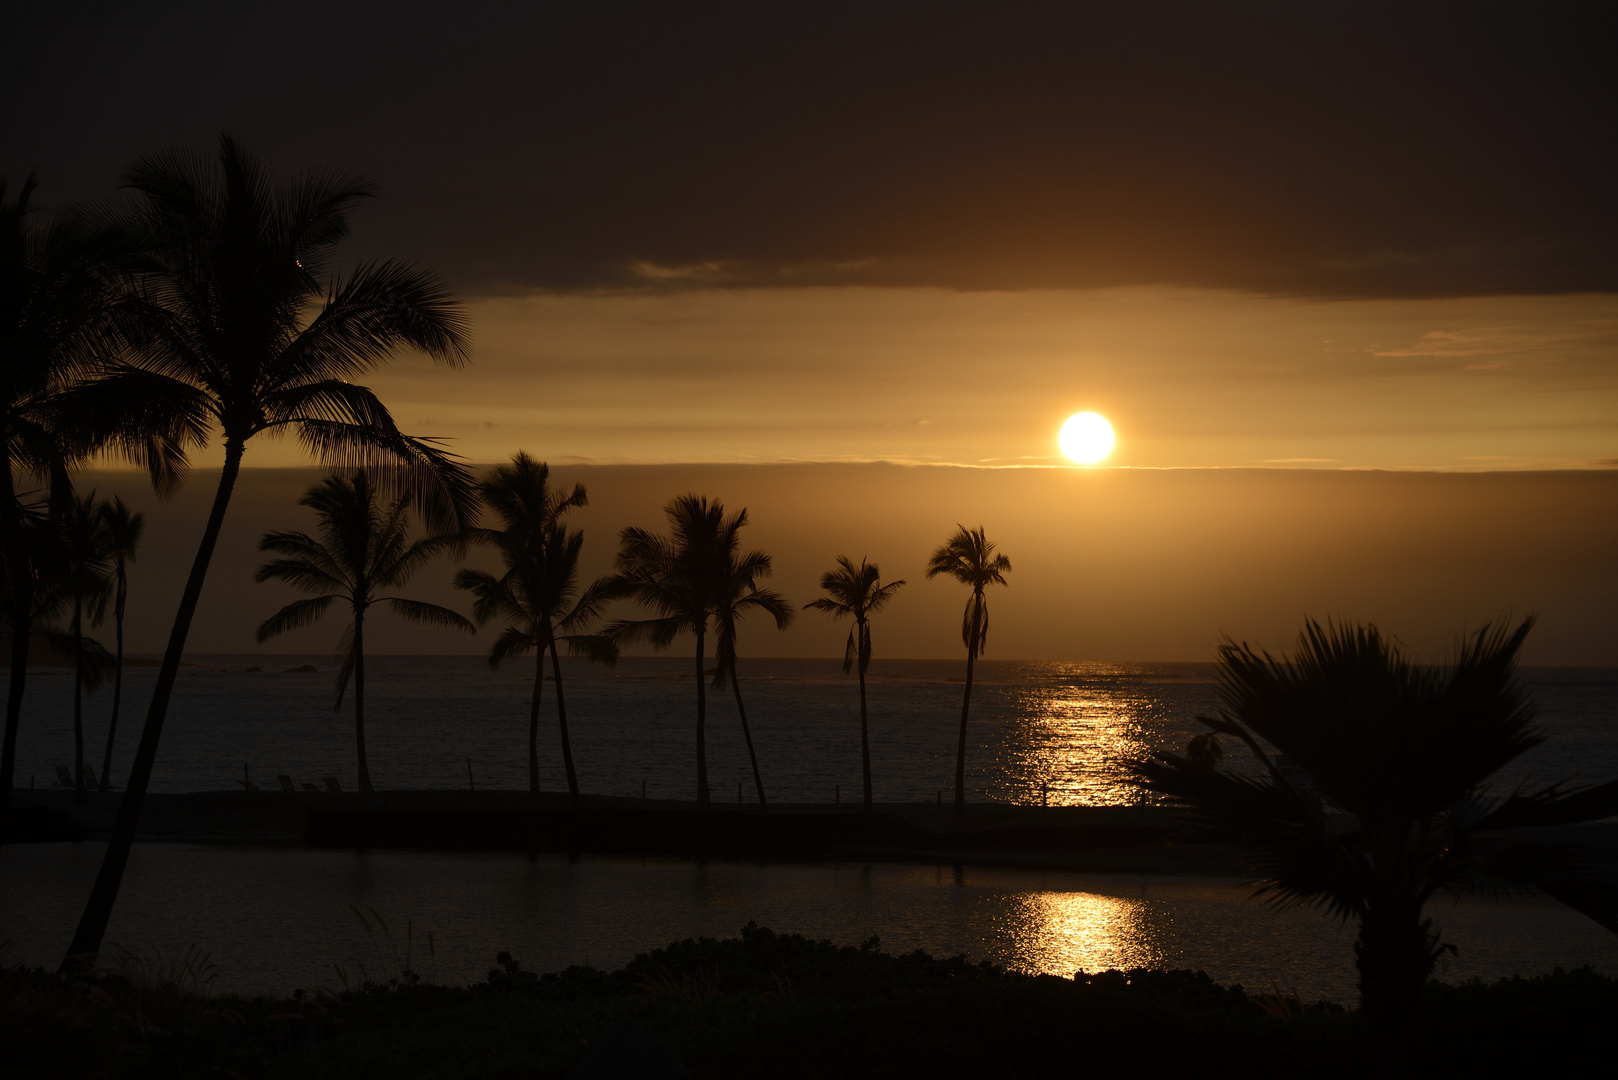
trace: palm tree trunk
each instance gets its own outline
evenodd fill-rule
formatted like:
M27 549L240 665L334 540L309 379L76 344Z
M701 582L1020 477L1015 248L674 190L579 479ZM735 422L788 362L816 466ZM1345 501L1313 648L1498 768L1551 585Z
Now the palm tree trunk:
M697 804L705 809L710 803L705 750L705 674L704 669L705 639L704 628L697 628L696 639L697 726Z
M1361 919L1355 950L1362 1010L1375 1024L1385 1029L1398 1029L1410 1021L1418 1007L1424 987L1433 970L1437 938L1430 921L1422 919L1420 903L1400 902L1378 904L1374 902Z
M562 678L556 644L553 638L550 645L550 649L558 702L558 710L561 746L570 798L575 801L579 798L579 788L570 743L565 707Z
M365 682L363 632L364 614L363 609L356 609L355 615L353 647L354 651L354 673L356 740L359 790L363 794L370 794L374 791L368 768L364 723L364 698Z
M83 692L84 676L82 621L82 597L75 594L72 627L74 646L74 694L75 790L74 803L80 805L87 803L87 792L84 774Z
M534 679L534 688L531 701L528 756L528 767L531 798L537 798L539 790L538 729L544 671L544 648L539 646L536 650L536 661Z
M730 679L737 705L745 741L749 755L759 801L761 809L767 812L767 801L748 723L736 673L733 669L730 674Z
M241 465L244 447L240 441L228 440L225 460L212 509L186 584L164 656L124 794L98 876L60 968L61 972L90 971L101 946L129 857L146 790L148 786L185 644Z
M962 712L958 740L954 796L956 814L963 814L965 805L964 772L968 715L978 637L978 622L975 615L972 627L972 642L968 650L968 660Z
M866 686L865 682L865 667L863 663L858 666L860 701L861 741L863 784L863 804L866 812L873 811L873 795L868 733Z
M14 610L11 628L12 636L7 704L3 743L0 747L0 838L4 835L13 787L16 752L16 741L20 720L21 703L24 695L32 629L31 611L33 599L31 564L18 565L14 562L11 568L16 575L13 585Z
M127 592L127 585L124 561L120 555L117 567L117 589L115 599L115 619L116 653L115 675L111 711L103 769L100 776L98 791L105 793L111 788L111 767L115 735L121 700L121 681L124 658L124 636L123 629Z

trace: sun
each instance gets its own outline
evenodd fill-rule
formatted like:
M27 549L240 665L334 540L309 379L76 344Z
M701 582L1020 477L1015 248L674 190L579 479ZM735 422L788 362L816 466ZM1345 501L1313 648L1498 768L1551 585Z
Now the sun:
M1063 424L1059 436L1059 443L1064 453L1075 462L1090 464L1100 461L1110 453L1114 445L1114 435L1112 427L1104 417L1092 412L1082 412L1071 417Z

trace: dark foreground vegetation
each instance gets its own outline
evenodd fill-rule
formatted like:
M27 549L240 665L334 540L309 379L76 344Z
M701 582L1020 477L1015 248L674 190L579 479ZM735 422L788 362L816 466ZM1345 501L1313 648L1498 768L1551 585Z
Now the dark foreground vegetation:
M849 1076L1035 1076L1124 1068L1137 1076L1287 1069L1293 1075L1399 1075L1418 1070L1570 1064L1602 1052L1607 1022L1618 1007L1618 981L1584 969L1485 985L1429 985L1415 1020L1401 1033L1374 1032L1355 1010L1217 984L1200 972L1138 970L1065 978L1016 974L982 962L883 953L874 939L856 948L782 935L749 924L736 940L688 940L640 956L617 972L578 967L538 976L504 953L485 981L463 989L431 985L410 974L282 1000L211 997L202 992L208 973L194 958L161 971L132 959L90 980L15 969L0 972L0 1042L20 1076L210 1077Z

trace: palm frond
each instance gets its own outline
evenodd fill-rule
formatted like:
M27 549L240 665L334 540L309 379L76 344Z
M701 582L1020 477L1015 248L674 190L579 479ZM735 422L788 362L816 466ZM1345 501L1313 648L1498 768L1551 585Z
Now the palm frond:
M258 626L255 635L255 641L261 644L283 633L309 626L320 620L334 601L345 598L335 593L317 597L298 600L286 606Z
M420 624L461 630L470 633L476 633L477 627L468 619L451 609L428 603L400 598L386 597L379 599L388 601L394 614L413 622Z

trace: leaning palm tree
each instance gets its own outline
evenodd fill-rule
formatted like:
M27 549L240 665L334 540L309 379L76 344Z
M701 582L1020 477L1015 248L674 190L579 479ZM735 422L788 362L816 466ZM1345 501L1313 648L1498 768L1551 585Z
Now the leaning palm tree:
M906 582L901 579L882 586L878 566L863 559L857 568L846 555L837 556L838 568L827 572L821 578L820 587L828 596L812 601L807 608L825 612L834 619L851 618L853 622L845 649L843 668L846 675L857 667L859 684L864 808L868 812L874 807L869 746L865 676L872 656L872 647L869 617L883 608Z
M116 355L120 344L114 324L125 252L124 230L89 207L71 207L46 217L30 205L36 184L30 175L13 197L0 177L0 580L11 638L5 725L0 748L0 835L12 792L16 741L28 671L28 653L36 615L48 607L33 595L45 569L35 557L49 558L51 525L25 506L14 483L19 476L31 476L47 483L51 518L59 522L72 490L68 470L93 449L62 406L62 395L70 385ZM171 447L153 446L154 463L164 458Z
M967 650L967 669L958 742L954 794L956 813L964 813L965 797L964 773L967 725L975 662L985 646L989 627L988 609L984 591L991 584L1007 585L1004 574L1012 569L1007 556L994 554L995 545L987 540L984 529L968 530L958 525L957 532L935 551L929 561L926 576L929 580L942 573L973 589L963 613L962 638Z
M569 531L561 520L570 509L587 505L586 488L576 483L570 493L550 486L548 466L519 451L510 464L497 467L479 487L486 505L501 521L505 529L474 529L468 538L497 548L506 567L503 575L464 569L456 575L455 586L475 595L474 615L480 625L499 618L510 623L491 647L488 660L493 669L506 658L535 653L534 684L530 702L528 766L531 797L539 794L538 729L547 650L550 655L556 692L561 748L570 798L579 798L579 787L568 731L559 646L611 665L618 653L610 638L584 631L600 614L611 595L610 581L602 578L579 593L578 565L583 542L583 533Z
M725 536L745 520L745 512L726 520L723 505L692 493L673 498L664 508L671 532L667 537L634 526L621 530L614 593L632 598L656 614L648 619L617 621L606 631L619 642L647 642L659 649L667 647L683 632L690 631L695 639L697 803L704 808L710 804L705 742L706 690L705 652L710 619L726 585L728 571Z
M100 686L99 672L93 674L87 662L85 628L87 616L92 626L99 625L105 615L113 582L104 521L92 490L87 496L73 496L62 526L66 557L64 590L72 606L70 629L75 676L73 702L75 803L87 803L84 748L83 691Z
M1539 840L1520 830L1593 820L1618 813L1618 781L1581 789L1557 783L1533 792L1519 787L1504 797L1488 786L1494 773L1543 740L1526 693L1514 677L1515 658L1534 621L1529 618L1514 629L1486 626L1461 641L1454 660L1444 666L1420 666L1372 627L1306 625L1294 656L1278 658L1229 641L1218 649L1220 714L1199 719L1212 730L1184 755L1167 752L1133 763L1142 786L1184 802L1205 824L1252 849L1259 894L1282 906L1309 904L1360 926L1355 951L1363 1010L1380 1022L1397 1026L1410 1017L1446 945L1424 910L1439 891L1543 892L1618 931L1618 878L1606 854L1565 840ZM1221 769L1218 736L1243 744L1255 758L1257 776Z
M124 624L127 600L127 565L135 560L144 527L144 515L138 512L131 512L118 496L110 502L103 502L99 508L108 555L113 561L114 590L113 603L116 645L113 694L103 769L99 778L99 792L107 792L111 785L112 756L121 700L121 686L124 661Z
M358 203L376 192L354 176L318 172L276 184L262 164L226 135L216 161L177 151L140 158L125 173L125 184L139 193L147 271L136 285L141 334L129 361L81 390L74 410L116 450L151 469L157 481L166 476L158 449L196 450L216 428L223 441L223 467L205 529L183 591L104 860L63 967L94 963L121 883L188 633L249 441L259 434L295 433L308 451L331 467L349 469L389 463L388 484L411 494L431 533L458 531L472 524L476 501L473 479L437 444L401 434L385 406L372 392L349 381L409 347L454 367L466 362L466 318L447 290L432 276L400 262L362 263L341 277L335 273L336 251Z
M430 536L408 544L410 494L405 494L380 507L373 482L365 470L357 470L351 480L333 475L308 490L298 503L315 511L320 538L301 532L271 532L262 536L258 550L283 556L259 567L254 576L255 582L279 581L318 595L288 604L258 627L255 640L261 644L285 632L317 623L335 603L342 600L351 611L352 620L338 642L339 665L333 710L341 710L350 679L354 685L357 773L360 792L372 793L365 738L365 624L370 609L385 602L393 614L412 622L475 633L476 627L461 614L441 606L397 596L378 595L381 590L400 588L428 561L462 542L459 536Z
M773 557L764 551L740 552L739 531L748 522L745 508L726 522L720 541L724 565L719 587L715 594L716 666L713 686L716 690L728 680L733 690L760 806L767 809L767 801L737 676L737 642L739 621L751 612L760 611L773 618L777 629L784 630L795 616L792 605L777 591L759 588L757 581L773 573Z

